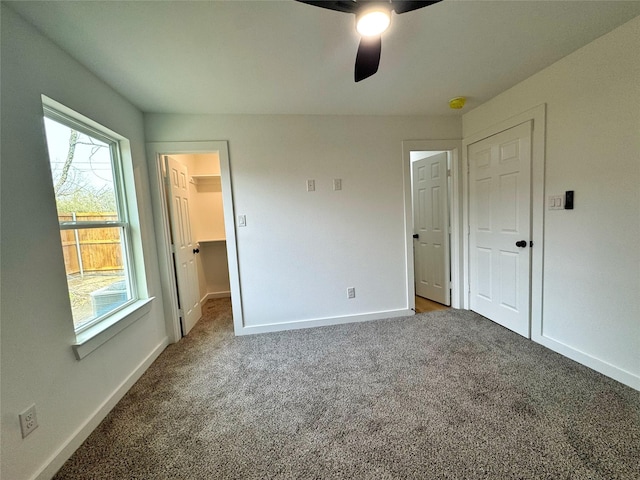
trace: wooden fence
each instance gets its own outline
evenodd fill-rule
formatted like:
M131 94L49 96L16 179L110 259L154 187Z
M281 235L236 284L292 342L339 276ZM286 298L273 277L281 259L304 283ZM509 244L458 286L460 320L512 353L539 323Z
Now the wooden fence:
M122 250L120 237L121 229L117 226L107 228L92 228L72 230L60 230L66 271L68 275L74 274L122 272L123 268ZM89 213L65 214L59 216L59 222L72 221L114 221L118 219L116 213L87 212Z

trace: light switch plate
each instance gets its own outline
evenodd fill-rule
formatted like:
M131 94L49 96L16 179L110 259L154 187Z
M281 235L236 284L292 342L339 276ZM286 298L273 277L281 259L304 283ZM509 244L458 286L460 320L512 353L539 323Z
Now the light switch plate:
M560 210L564 209L564 200L563 195L553 195L548 197L548 209L551 210Z
M308 193L309 192L315 191L315 180L311 179L308 179L306 183Z
M245 227L246 225L246 215L238 215L238 227Z

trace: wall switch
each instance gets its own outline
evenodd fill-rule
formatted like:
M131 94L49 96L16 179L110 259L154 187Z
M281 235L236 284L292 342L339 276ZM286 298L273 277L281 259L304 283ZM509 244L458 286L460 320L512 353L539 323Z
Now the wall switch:
M333 190L336 191L342 190L342 184L341 179L333 179Z
M35 403L23 412L19 414L19 418L21 429L22 434L22 438L26 437L34 430L38 427Z
M238 218L238 227L245 227L246 225L246 215L238 215L237 220Z
M548 197L548 209L551 210L560 210L564 208L564 199L562 195L554 195Z
M311 179L308 179L306 183L306 187L308 192L316 191L315 190L315 180Z
M351 287L347 289L347 295L349 299L351 299L355 298L355 288L353 287Z

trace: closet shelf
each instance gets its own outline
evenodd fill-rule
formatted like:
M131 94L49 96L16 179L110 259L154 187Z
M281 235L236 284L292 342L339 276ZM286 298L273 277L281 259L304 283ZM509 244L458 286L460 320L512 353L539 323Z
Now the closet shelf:
M215 181L220 180L221 176L220 174L208 174L206 175L192 175L191 178L191 183L197 184L204 183L210 183Z
M198 243L213 243L226 242L226 239L224 238L220 238L216 239L207 239L199 240Z

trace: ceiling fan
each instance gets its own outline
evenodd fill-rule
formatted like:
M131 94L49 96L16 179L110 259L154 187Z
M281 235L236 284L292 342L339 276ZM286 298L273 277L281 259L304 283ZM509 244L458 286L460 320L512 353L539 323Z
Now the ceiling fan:
M354 74L355 82L358 82L371 76L377 72L380 60L381 50L381 35L390 25L391 11L400 14L419 9L437 3L442 0L421 1L405 0L389 0L383 1L375 0L295 0L302 3L340 12L354 14L356 18L356 29L361 36L356 58Z

